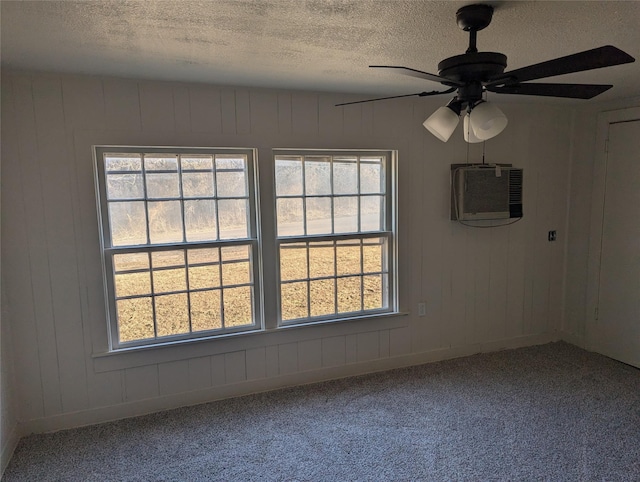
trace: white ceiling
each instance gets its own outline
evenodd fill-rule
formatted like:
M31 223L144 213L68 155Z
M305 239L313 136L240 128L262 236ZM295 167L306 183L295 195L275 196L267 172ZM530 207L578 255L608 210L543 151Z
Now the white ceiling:
M439 84L366 67L370 64L402 65L437 74L437 64L442 58L465 53L469 36L456 26L455 10L474 1L367 0L283 0L143 1L121 0L87 1L1 1L1 42L3 67L222 84L382 95L404 94L439 88ZM500 52L508 56L508 70L604 45L613 45L640 59L640 6L640 1L488 1L495 9L492 24L478 34L478 50ZM634 63L558 77L546 82L612 83L615 87L593 100L607 100L640 95L640 60Z

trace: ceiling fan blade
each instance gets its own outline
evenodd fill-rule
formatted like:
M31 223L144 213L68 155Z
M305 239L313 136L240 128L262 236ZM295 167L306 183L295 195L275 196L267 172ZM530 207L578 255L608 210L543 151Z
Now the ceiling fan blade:
M340 106L371 102L399 98L417 96L421 97L428 96L444 94L450 93L456 90L455 88L451 88L444 91L436 91L424 92L386 97L370 99L343 103L335 104L335 106Z
M612 85L592 84L565 84L543 83L524 83L524 84L501 86L490 86L486 87L487 91L503 94L513 94L558 97L582 99L590 99L604 92L612 87Z
M452 86L463 86L465 83L441 77L437 75L414 69L408 67L398 66L370 65L369 68L377 68L398 69L402 74L441 83Z
M633 62L636 60L633 57L618 48L609 45L566 56L503 73L485 85L497 85L521 82L577 72L595 69Z

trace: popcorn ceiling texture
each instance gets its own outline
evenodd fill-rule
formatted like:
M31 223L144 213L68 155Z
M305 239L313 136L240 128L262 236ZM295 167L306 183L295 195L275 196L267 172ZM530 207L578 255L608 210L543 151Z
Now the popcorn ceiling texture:
M564 343L553 344L480 355L227 400L52 434L31 435L22 440L5 474L5 481L201 480L376 480L640 480L640 370Z
M94 2L52 1L42 2L2 1L2 67L249 86L372 94L410 93L437 88L438 84L383 71L368 69L369 64L403 65L437 74L437 63L444 58L465 52L469 36L456 26L455 11L471 1L366 0L283 0L149 1L111 0ZM478 50L503 52L508 56L508 70L611 43L639 58L640 30L637 26L640 15L640 2L543 2L487 1L495 7L492 25L478 34ZM553 81L588 83L613 83L615 88L597 98L607 100L639 94L640 62L628 65L559 77Z

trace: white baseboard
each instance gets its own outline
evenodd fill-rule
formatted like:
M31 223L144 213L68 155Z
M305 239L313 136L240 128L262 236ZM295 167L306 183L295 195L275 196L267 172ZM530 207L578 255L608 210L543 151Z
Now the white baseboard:
M284 388L359 375L462 357L476 354L543 344L560 340L557 333L534 335L454 347L442 348L419 353L350 364L337 367L330 367L267 378L247 381L201 390L170 395L111 406L92 409L58 415L51 417L35 419L25 422L23 433L39 433L55 431L127 418L171 409Z
M11 431L6 438L4 438L0 453L0 480L4 472L9 463L21 437L21 431L19 425L15 424Z

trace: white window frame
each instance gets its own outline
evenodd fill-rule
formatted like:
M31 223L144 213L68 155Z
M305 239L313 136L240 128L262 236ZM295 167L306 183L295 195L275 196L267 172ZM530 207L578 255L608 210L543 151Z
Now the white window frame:
M178 342L209 338L241 332L255 332L263 329L264 323L262 300L262 268L261 245L258 227L259 219L257 169L257 151L253 149L227 148L156 147L126 146L94 146L94 163L98 214L109 337L109 351L157 345L164 345ZM236 154L247 156L247 201L248 205L247 238L219 240L219 226L217 226L218 240L186 241L184 214L184 199L181 189L179 199L182 211L183 241L164 244L152 243L148 239L149 221L147 216L147 243L129 246L112 246L107 193L104 157L107 154L157 154L194 155L215 155ZM191 315L189 314L189 333L157 337L155 311L154 314L154 338L124 342L119 340L116 304L114 255L139 252L149 253L149 257L155 252L174 250L185 250L185 272L188 272L187 249L203 248L221 248L248 245L251 275L250 280L253 324L236 327L226 327L205 331L191 331ZM220 282L220 293L230 286L224 286L221 277ZM188 294L199 290L193 290L187 285L185 292ZM178 165L178 173L180 181L182 175L179 160ZM147 196L145 187L144 200L146 213ZM212 198L218 200L218 192ZM151 297L157 295L152 289ZM222 265L222 259L217 262Z
M278 196L275 175L274 179L274 198L275 232L276 243L275 250L277 285L277 322L279 327L319 324L398 313L397 264L397 151L377 149L348 150L273 149L274 167L277 156L327 156L332 157L357 156L358 160L358 196L365 195L360 193L360 157L384 156L384 216L381 230L323 235L306 235L278 236L277 205L279 199L290 197L301 197L306 200L308 196L303 191L303 195ZM335 256L336 242L348 240L360 240L360 245L373 238L383 238L386 243L386 271L387 280L385 304L382 308L338 313L337 288L337 280L334 286L334 306L336 313L319 316L310 316L309 282L314 280L307 275L307 317L283 321L281 293L281 285L288 282L281 279L280 247L284 244L319 242L332 242ZM333 174L331 174L332 206L334 198L342 196L333 194ZM333 276L326 277L336 279L343 277L335 271ZM302 215L305 232L307 227L306 215ZM361 281L361 306L363 306L363 285ZM358 226L361 226L360 208L358 208ZM307 246L307 267L309 251ZM304 183L304 171L303 167L302 178ZM362 269L361 276L366 274ZM332 227L334 222L332 217Z

